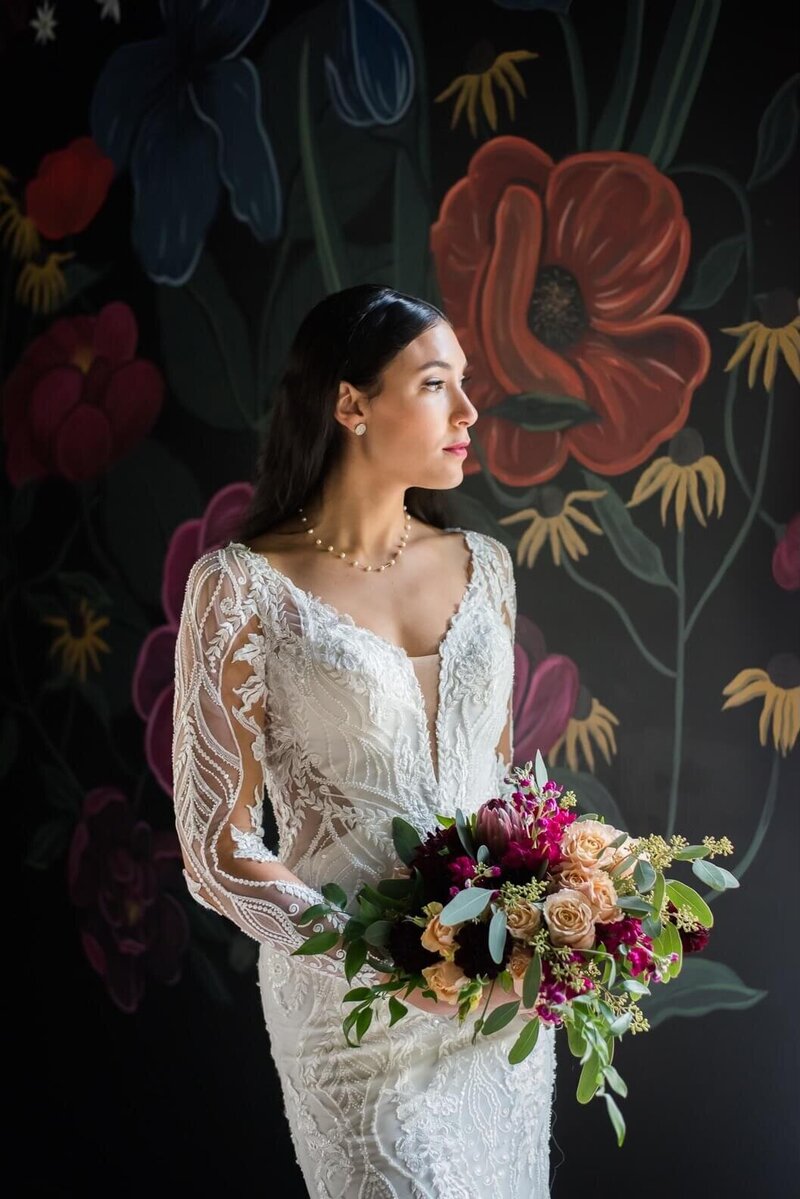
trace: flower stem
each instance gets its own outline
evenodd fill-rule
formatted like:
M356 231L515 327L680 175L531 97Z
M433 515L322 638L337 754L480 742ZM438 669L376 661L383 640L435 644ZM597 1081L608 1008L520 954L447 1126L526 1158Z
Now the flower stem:
M746 190L732 174L714 165L687 162L672 165L666 173L670 175L686 173L715 178L731 191L740 209L745 243L745 285L746 301L738 324L742 324L751 319L751 299L754 287L754 246L750 202ZM726 449L733 471L748 501L752 500L752 491L739 461L734 439L732 415L740 363L729 376L726 392L724 415L724 437ZM775 532L780 524L763 509L759 508L758 515Z
M587 590L600 596L617 612L635 644L645 658L652 667L667 677L674 678L676 674L674 670L662 662L646 647L622 604L612 595L601 587L583 578L574 568L568 558L564 557L563 564L567 574L577 583Z
M556 17L563 33L570 66L576 117L576 148L579 153L587 149L588 125L588 110L585 77L580 45L572 20L568 15L558 13Z
M766 476L774 403L773 392L770 388L767 397L767 405L764 429L755 485L749 508L737 534L713 577L695 606L686 626L687 640L701 611L727 571L743 543L752 524L762 496Z
M669 838L672 834L676 817L682 752L684 708L684 683L686 636L685 620L686 614L685 571L685 537L683 528L677 528L676 535L677 622L675 687L674 696L674 722L672 768L666 837Z
M774 752L764 803L758 825L753 839L744 856L736 866L732 867L730 872L740 880L758 853L774 813L778 789L780 758L778 752ZM703 896L707 903L711 903L723 892L711 889Z

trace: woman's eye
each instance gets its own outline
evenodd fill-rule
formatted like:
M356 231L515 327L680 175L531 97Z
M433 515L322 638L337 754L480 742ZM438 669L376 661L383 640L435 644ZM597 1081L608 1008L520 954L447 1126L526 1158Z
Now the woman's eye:
M438 379L426 381L425 386L428 387L434 387L438 388L444 385L445 381ZM470 381L472 377L470 374L462 378L461 384L462 386Z

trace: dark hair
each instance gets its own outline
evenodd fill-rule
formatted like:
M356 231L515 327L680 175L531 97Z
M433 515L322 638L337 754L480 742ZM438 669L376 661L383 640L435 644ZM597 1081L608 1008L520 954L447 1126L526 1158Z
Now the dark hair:
M301 323L290 348L286 368L277 385L268 428L257 457L253 496L233 538L246 544L310 503L320 493L326 473L342 454L346 431L334 415L341 379L345 379L373 400L383 390L382 372L391 359L422 332L447 318L435 305L385 286L363 283L330 294L312 308ZM410 514L442 529L452 524L452 510L446 494L436 489L410 487L404 499Z

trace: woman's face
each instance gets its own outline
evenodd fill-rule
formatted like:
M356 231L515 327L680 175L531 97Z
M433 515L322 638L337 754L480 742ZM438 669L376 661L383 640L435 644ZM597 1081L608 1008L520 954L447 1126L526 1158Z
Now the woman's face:
M351 448L364 453L369 464L379 466L384 480L393 478L404 487L447 488L457 486L462 480L465 455L448 451L446 447L470 441L469 429L479 415L463 387L469 376L464 353L451 327L446 322L440 322L423 333L396 355L384 372L384 391L362 409L367 427L366 435L351 439L359 444ZM350 413L348 423L351 430L358 422Z

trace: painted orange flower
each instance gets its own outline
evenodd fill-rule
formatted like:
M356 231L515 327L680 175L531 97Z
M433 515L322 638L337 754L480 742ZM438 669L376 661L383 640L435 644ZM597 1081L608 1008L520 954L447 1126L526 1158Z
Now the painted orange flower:
M473 381L469 395L483 417L477 427L490 472L506 485L527 486L554 477L570 455L596 473L616 476L642 463L686 422L694 390L706 376L711 356L704 330L687 318L664 312L681 285L690 255L690 233L678 188L643 155L601 150L573 155L556 164L539 146L512 134L489 140L472 156L466 176L449 189L430 234L444 308L469 359ZM467 475L481 469L471 450L463 466Z

